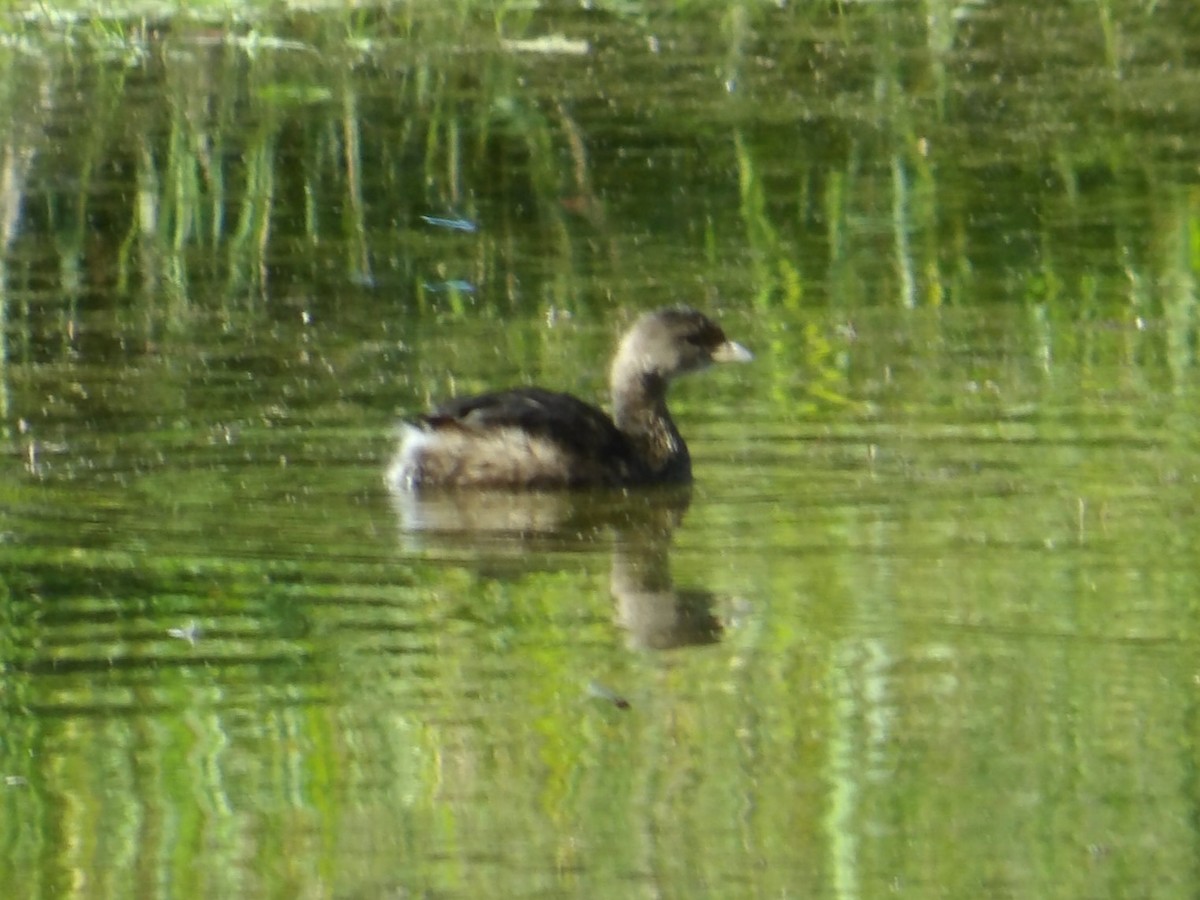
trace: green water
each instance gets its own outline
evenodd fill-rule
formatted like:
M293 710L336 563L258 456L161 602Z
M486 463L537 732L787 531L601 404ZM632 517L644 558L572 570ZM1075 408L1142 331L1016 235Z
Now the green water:
M116 42L74 30L68 45L28 25L0 49L0 885L12 897L1192 897L1196 891L1200 432L1195 283L1200 264L1200 31L1190 10L1168 4L1071 4L1044 11L928 3L775 10L750 4L664 17L635 8L339 18L336 11L244 26L181 23ZM419 503L384 488L396 419L453 393L532 381L603 402L608 354L622 326L641 310L684 299L713 313L756 362L685 378L671 397L697 476L691 495L480 496ZM561 33L587 47L501 42Z

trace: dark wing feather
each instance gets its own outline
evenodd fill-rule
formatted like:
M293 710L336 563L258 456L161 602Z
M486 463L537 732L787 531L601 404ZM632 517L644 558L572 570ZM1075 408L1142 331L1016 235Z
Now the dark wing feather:
M633 459L628 442L609 417L602 410L569 394L532 387L524 387L450 399L422 419L431 428L458 427L470 430L482 430L507 427L518 428L527 433L553 440L569 451L584 458L607 460L612 464Z

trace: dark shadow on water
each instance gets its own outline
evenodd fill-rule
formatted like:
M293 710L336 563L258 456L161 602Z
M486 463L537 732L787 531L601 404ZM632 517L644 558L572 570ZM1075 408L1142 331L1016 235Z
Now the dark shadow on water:
M490 577L510 577L541 569L564 567L562 554L592 553L609 547L611 553L610 586L617 624L627 632L632 648L661 649L714 643L720 640L724 626L713 608L717 598L711 591L675 588L670 567L670 552L674 534L691 504L690 486L641 491L551 492L464 491L428 492L393 491L390 495L400 523L401 544L407 552L473 568Z

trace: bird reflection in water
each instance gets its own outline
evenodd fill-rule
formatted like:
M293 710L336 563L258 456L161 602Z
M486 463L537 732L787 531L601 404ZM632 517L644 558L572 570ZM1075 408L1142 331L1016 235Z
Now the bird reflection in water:
M670 544L692 499L689 485L636 491L534 492L463 490L390 492L401 524L402 543L408 550L473 565L495 573L527 571L530 554L544 560L545 554L611 540L612 552L610 580L615 622L626 632L631 648L657 650L715 643L721 639L724 624L714 608L718 599L711 591L675 587L670 568Z

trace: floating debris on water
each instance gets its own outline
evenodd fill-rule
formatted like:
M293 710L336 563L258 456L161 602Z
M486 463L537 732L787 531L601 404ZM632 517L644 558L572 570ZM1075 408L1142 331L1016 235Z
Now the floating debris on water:
M194 618L183 628L171 628L167 629L167 635L173 638L187 641L190 645L195 646L197 640L200 634L200 630Z
M587 40L571 38L559 33L524 39L509 39L501 41L504 49L515 52L549 55L563 55L576 56L587 55L590 51L590 45Z
M478 227L477 223L465 218L459 217L448 217L425 215L421 215L420 219L431 226L469 233L473 233L477 231Z
M587 692L590 697L606 701L611 703L619 709L624 710L630 709L630 704L628 700L607 687L595 681L588 682Z
M471 293L475 293L475 286L470 282L463 280L449 280L440 282L424 282L423 286L425 290L435 293L446 293L450 292Z

